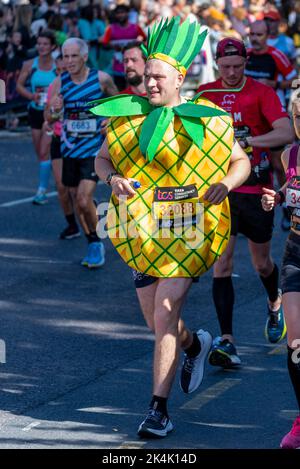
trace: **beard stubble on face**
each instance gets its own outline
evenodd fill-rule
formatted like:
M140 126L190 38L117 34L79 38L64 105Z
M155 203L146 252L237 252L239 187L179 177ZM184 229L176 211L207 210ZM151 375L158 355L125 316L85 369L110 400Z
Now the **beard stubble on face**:
M127 77L127 81L129 85L136 86L140 85L143 81L143 77L138 75L135 75L131 77Z

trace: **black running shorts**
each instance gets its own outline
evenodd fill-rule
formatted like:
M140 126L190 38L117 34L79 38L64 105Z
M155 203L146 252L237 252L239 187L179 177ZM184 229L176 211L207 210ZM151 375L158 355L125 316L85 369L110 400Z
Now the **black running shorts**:
M144 273L132 269L132 272L135 285L135 288L142 288L150 285L154 283L159 279L158 277L154 277ZM199 281L199 277L196 277L192 278L193 283L198 283Z
M287 239L282 263L281 276L281 283L282 293L295 292L300 292L300 236L292 231L291 231Z
M259 244L271 241L274 224L274 210L267 212L263 210L261 202L261 195L232 192L229 195L230 208L231 214L231 235L236 236L239 232L246 236L250 240Z
M51 160L60 159L62 158L60 146L60 137L54 135L52 138L51 142L50 151Z
M89 157L80 159L78 158L71 158L63 157L63 166L62 181L65 186L70 187L77 187L82 179L91 180L97 183L98 179L94 167L95 161L95 157Z
M28 112L28 120L29 124L32 129L37 129L41 130L44 122L44 111L35 109L33 107L29 107Z

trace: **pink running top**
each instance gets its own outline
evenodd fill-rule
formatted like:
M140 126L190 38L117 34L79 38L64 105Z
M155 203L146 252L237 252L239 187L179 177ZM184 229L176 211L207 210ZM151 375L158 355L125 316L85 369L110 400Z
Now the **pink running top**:
M55 121L53 125L53 131L55 136L59 137L61 136L62 122L60 121ZM49 86L48 91L47 98L47 102L48 104L50 100L51 90L53 86L53 84L52 82Z
M291 179L292 177L297 176L297 159L299 146L296 144L297 145L293 145L290 151L288 167L286 171L286 176L287 180Z

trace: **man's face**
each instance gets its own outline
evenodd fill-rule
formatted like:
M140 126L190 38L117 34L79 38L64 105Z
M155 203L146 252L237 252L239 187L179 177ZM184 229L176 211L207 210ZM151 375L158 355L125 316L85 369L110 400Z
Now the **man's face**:
M63 58L65 66L68 72L72 75L76 74L80 72L84 66L86 62L88 57L86 56L82 56L80 53L79 45L73 44L65 47L63 51Z
M126 77L129 84L135 86L139 85L143 81L145 66L145 62L142 55L141 49L137 47L124 51L123 60Z
M217 60L218 70L219 68L220 77L227 87L232 88L238 86L242 82L244 75L245 66L246 60L245 58L237 55L233 55L231 56L222 57Z
M268 34L267 33L267 27L265 23L264 22L260 22L258 23L253 23L251 26L249 35L250 37L251 44L254 50L260 51L266 47L267 43Z
M144 77L144 82L149 102L155 106L173 106L174 98L179 94L179 90L183 80L183 76L176 71L176 69L167 63L156 59L151 59L146 63Z
M128 20L128 14L127 10L119 9L115 14L115 18L117 22L117 23L121 24L125 24Z
M271 37L275 37L278 35L279 21L280 20L274 20L270 18L266 18L265 20L268 25L269 29L269 34Z

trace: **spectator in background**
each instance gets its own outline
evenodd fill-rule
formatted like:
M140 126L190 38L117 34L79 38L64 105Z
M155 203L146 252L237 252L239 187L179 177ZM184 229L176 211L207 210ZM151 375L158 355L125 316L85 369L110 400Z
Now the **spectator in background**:
M264 20L267 24L269 36L267 42L267 44L278 49L286 55L289 59L291 63L295 63L296 55L296 51L293 40L285 34L288 28L287 20L281 18L279 11L271 10L264 14Z
M146 39L146 35L139 25L130 23L128 19L129 13L129 8L125 5L122 4L117 6L114 11L114 21L106 28L102 42L103 46L108 49L114 49L114 54L112 68L112 74L115 82L120 91L126 86L126 82L123 63L122 48L131 41L137 40L142 41Z
M24 47L22 44L22 35L19 31L15 31L10 38L5 52L5 59L6 81L6 97L7 101L11 101L18 98L19 96L16 90L16 86L17 80L19 75L24 61L26 57L26 52Z
M63 31L63 25L64 21L63 17L59 14L55 13L53 13L49 16L48 23L48 28L55 32L56 43L58 46L62 46L68 36L67 36L66 32Z
M32 38L31 33L31 27L33 19L33 10L31 5L27 4L24 4L16 7L15 19L13 29L15 31L19 31L22 36L22 44L26 50L30 49L34 46L35 42Z
M249 32L249 26L250 22L248 18L248 13L246 8L238 7L240 8L234 8L232 11L231 17L232 27L238 32L240 36L243 40L247 39Z
M69 37L79 37L78 22L78 16L76 12L72 11L70 12L69 12L65 15L64 20L63 30L67 35Z
M103 36L105 29L105 22L97 16L102 14L96 6L90 5L85 7L81 11L81 16L78 21L78 30L81 38L87 42L89 46L89 56L88 65L94 68L98 69L99 53L99 39Z

